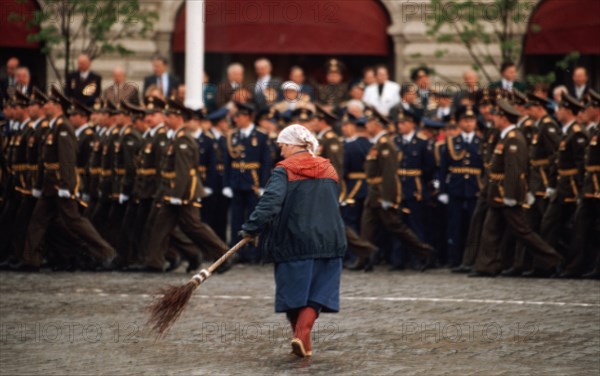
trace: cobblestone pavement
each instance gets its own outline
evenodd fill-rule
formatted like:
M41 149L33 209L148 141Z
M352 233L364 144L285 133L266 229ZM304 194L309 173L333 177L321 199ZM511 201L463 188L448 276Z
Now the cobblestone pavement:
M511 375L600 375L600 282L575 280L473 279L440 270L425 272L389 272L381 268L372 274L344 272L342 283L342 311L338 314L322 314L313 332L314 357L304 361L290 355L289 331L284 315L273 313L273 285L272 266L262 266L237 266L225 275L218 275L203 284L180 319L165 339L155 341L143 326L147 317L145 309L160 286L185 282L189 275L178 273L163 275L132 273L57 273L23 274L11 272L0 272L0 375L35 374L56 375L277 374Z

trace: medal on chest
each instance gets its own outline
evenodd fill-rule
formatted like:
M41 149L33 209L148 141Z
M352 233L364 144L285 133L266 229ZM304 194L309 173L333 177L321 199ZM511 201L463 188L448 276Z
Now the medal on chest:
M46 141L47 146L48 145L52 145L53 143L53 134L48 134Z
M494 148L494 153L497 154L501 154L503 153L504 145L502 143L498 143L500 144L497 144L495 150Z
M146 154L150 154L152 150L152 145L153 144L149 143L145 145L144 151Z
M253 147L257 147L258 146L258 142L256 136L253 136L251 140L251 144Z

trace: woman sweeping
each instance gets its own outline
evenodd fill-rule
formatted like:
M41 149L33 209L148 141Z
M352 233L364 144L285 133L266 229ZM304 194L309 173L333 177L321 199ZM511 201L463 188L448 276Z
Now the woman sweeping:
M263 194L250 218L242 227L242 236L254 237L260 234L260 245L264 261L275 263L275 281L276 285L275 312L285 312L293 330L292 352L299 357L312 356L310 334L315 321L321 312L339 312L339 294L342 259L346 250L344 227L338 206L338 177L329 160L315 156L319 141L302 125L294 124L284 129L277 138L284 160L277 164Z

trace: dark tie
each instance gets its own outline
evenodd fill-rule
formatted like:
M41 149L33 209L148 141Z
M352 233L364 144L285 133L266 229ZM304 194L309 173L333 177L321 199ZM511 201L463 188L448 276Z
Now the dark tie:
M378 84L378 90L379 96L381 96L383 92L384 86L384 84Z

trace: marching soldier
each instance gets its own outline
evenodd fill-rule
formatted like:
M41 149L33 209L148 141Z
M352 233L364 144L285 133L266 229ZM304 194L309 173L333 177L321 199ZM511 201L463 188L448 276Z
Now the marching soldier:
M448 262L451 268L460 266L469 224L477 201L477 197L481 188L481 177L483 166L483 160L480 152L482 139L475 134L476 122L476 113L472 106L463 106L458 109L456 116L461 133L454 137L448 137L445 150L440 159L440 172L439 176L442 194L437 199L448 204L447 250L448 254Z
M70 121L74 128L78 143L77 154L77 171L80 181L80 192L88 192L90 173L89 165L97 137L94 130L90 125L89 120L92 111L74 98L67 112Z
M585 171L584 161L587 138L581 125L577 123L576 116L584 108L576 99L567 94L563 94L557 114L558 119L562 125L562 133L557 156L557 176L550 180L547 192L550 202L542 220L541 229L542 236L555 248L559 247L561 234L564 234L567 222L575 212L577 200L579 199ZM537 276L548 274L534 257L533 269L523 275L532 276ZM566 250L562 249L561 254L566 255Z
M259 130L252 121L254 109L249 105L236 102L236 109L233 117L237 130L228 134L227 139L228 152L226 157L223 195L232 199L231 206L231 231L233 244L240 240L238 234L242 226L256 205L271 174L272 164L268 136ZM257 262L260 256L256 248L249 246L238 254L241 261Z
M339 118L323 107L317 104L316 107L316 116L312 123L313 129L319 142L318 156L329 159L339 177L343 177L343 169L344 157L343 144L334 131L331 125ZM347 191L345 181L340 178L340 191L339 202L344 201Z
M216 171L217 177L213 191L215 207L219 208L214 215L211 226L223 241L226 241L227 219L230 206L230 199L222 194L223 188L226 157L228 152L227 145L227 136L229 129L228 110L224 108L207 115L207 119L211 121L212 125L210 131L214 137Z
M590 139L585 158L585 174L581 192L581 198L578 203L573 230L573 235L565 269L560 277L567 278L579 277L600 279L600 249L598 240L600 236L600 127L591 127ZM587 111L595 111L597 115L600 111L600 94L589 88L588 95Z
M91 257L104 265L110 264L115 255L115 251L98 233L89 221L80 215L77 204L79 181L76 169L76 157L77 141L72 127L63 114L63 105L69 101L53 86L51 96L45 106L48 110L48 114L52 117L49 124L51 129L44 141L40 158L40 168L35 187L32 192L33 196L39 199L35 207L28 229L23 258L22 270L29 271L38 271L43 261L43 256L41 244L51 223L57 219L61 219L72 234L85 242Z
M537 130L533 135L529 149L530 167L529 165L528 182L529 192L535 197L535 201L527 210L527 220L532 229L539 233L541 222L548 205L548 198L546 194L550 181L555 179L556 169L556 155L560 141L560 129L549 114L546 109L549 104L546 100L533 94L528 94L528 100L526 105L530 118L535 121L535 125L528 127ZM516 249L513 267L502 272L502 276L516 276L531 268L531 255L523 244L518 244Z
M524 136L527 142L528 147L531 146L533 140L537 131L534 120L528 115L527 106L528 100L526 95L518 90L514 89L512 95L512 105L521 115L516 125L521 132Z
M106 133L110 126L109 121L109 112L105 102L98 98L94 103L92 108L91 119L96 132L96 136L88 164L89 168L89 175L87 184L82 192L83 201L88 205L84 213L86 217L91 219L94 212L100 196L99 188L100 180L102 176L102 164L103 146L106 141Z
M530 247L548 268L556 268L563 259L555 250L530 228L526 220L523 207L526 203L527 191L526 175L528 162L527 145L525 138L516 128L516 122L521 114L504 99L498 99L494 124L500 131L500 139L494 150L489 173L489 186L487 192L487 196L489 208L485 217L481 239L481 244L474 266L474 271L469 274L470 277L494 277L501 271L501 248L502 238L507 227L525 244Z
M148 234L149 240L145 265L150 269L157 271L164 271L166 267L165 252L169 235L178 224L183 232L199 247L208 253L209 258L217 259L228 250L225 243L219 239L209 226L201 222L199 209L203 190L202 183L198 175L199 148L195 140L189 135L184 127L184 117L191 117L190 111L177 101L170 100L168 105L167 114L171 117L168 123L171 128L172 137L163 158L161 171L162 183L157 200L163 204L158 208L155 219Z
M421 241L415 234L401 219L401 201L402 197L401 186L398 176L398 151L392 138L386 130L387 120L376 111L370 110L367 116L366 130L372 138L373 144L366 159L365 170L367 177L368 190L361 222L361 234L364 239L374 242L378 232L382 227L410 247L417 250L427 258L433 250L431 246ZM369 258L368 254L358 254L357 265L365 265ZM375 259L375 254L370 254L371 261ZM373 265L367 265L370 269Z
M419 121L414 113L408 111L399 111L397 125L399 133L394 139L399 153L398 158L398 174L402 188L402 211L409 227L419 239L424 239L424 205L427 193L426 189L432 177L435 166L433 151L426 138L415 129ZM408 254L405 247L395 243L392 255L392 268L402 269Z

